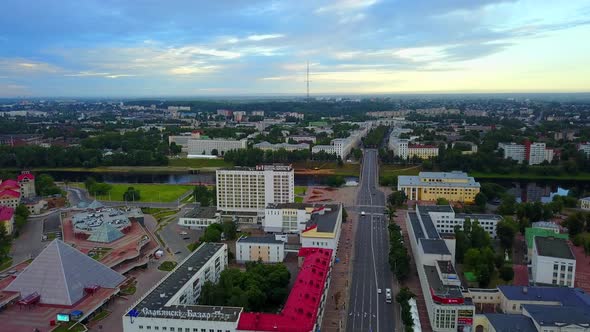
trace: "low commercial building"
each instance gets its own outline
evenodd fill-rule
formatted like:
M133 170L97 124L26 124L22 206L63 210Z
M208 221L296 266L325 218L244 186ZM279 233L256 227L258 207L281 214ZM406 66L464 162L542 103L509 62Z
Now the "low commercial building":
M268 142L265 141L260 143L254 144L253 148L257 148L262 150L277 151L281 149L283 149L287 151L308 150L310 148L309 144L305 143L292 144L286 143L282 143L272 144Z
M251 261L260 261L264 263L278 263L283 261L285 257L285 253L284 249L285 243L280 237L273 235L268 236L257 237L247 236L241 236L236 242L236 262L243 263Z
M238 167L227 169L221 169L216 171L216 179L217 209L227 214L240 215L246 213L252 214L252 221L255 222L263 216L265 207L269 204L274 203L286 203L294 201L294 171L291 165L259 165L254 168Z
M275 203L267 205L265 212L263 223L264 231L268 233L294 233L298 234L305 229L307 224L315 210L326 205L327 204L315 203ZM336 207L337 205L332 206Z
M238 321L243 310L241 307L227 307L198 305L201 290L205 282L209 281L214 283L218 282L221 273L227 266L227 245L218 243L204 243L186 258L172 271L136 302L132 306L122 318L124 332L167 331L220 331L236 331Z
M584 197L586 198L582 198L579 200L580 204L580 208L583 210L590 210L590 197Z
M476 222L493 238L497 238L497 223L501 221L502 217L500 215L488 214L475 214L455 213L454 209L449 205L416 205L416 213L418 218L422 219L429 219L432 224L435 225L436 231L441 234L454 234L455 227L459 226L462 230L464 223L468 218L472 223Z
M460 279L457 274L454 264L455 250L455 239L442 239L430 217L422 218L419 211L409 211L406 215L406 223L410 244L416 265L421 288L424 297L430 323L433 331L442 332L469 331L473 329L475 310L475 306L471 299L463 296Z
M39 197L34 197L32 198L23 198L21 203L25 205L31 215L36 215L41 214L42 211L47 208L48 204L46 200L42 199Z
M435 201L439 198L444 198L450 201L456 201L468 203L474 202L476 196L480 191L480 183L475 181L473 177L469 177L466 173L457 171L451 172L420 172L418 176L399 176L397 190L404 192L408 200L414 200Z
M506 314L523 314L523 307L526 305L543 305L549 308L554 308L559 307L570 308L574 307L583 308L590 311L590 296L582 290L578 288L558 287L527 287L506 285L502 285L497 287L500 292L500 298L499 309ZM590 318L587 322L590 323Z
M303 248L309 247L316 248L324 248L333 250L334 253L336 253L338 246L341 231L342 217L342 204L332 204L315 208L306 224L306 228L300 233L300 241Z
M553 237L535 237L533 243L533 252L531 262L532 280L534 284L574 287L576 267L576 259L569 245L566 240Z
M183 217L179 218L178 225L181 226L187 227L191 229L196 229L205 228L210 225L216 223L220 223L220 214L215 207L198 207L186 213Z

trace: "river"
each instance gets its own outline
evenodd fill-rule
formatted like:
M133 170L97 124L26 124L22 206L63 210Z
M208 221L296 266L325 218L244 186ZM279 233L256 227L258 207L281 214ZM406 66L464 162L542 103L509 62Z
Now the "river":
M573 181L551 180L537 180L533 181L525 180L501 180L481 179L479 183L487 183L492 182L503 186L509 190L506 191L516 197L517 201L528 202L541 201L549 199L550 196L557 193L559 188L567 190L574 190L579 193L583 193L586 191L590 191L590 181Z

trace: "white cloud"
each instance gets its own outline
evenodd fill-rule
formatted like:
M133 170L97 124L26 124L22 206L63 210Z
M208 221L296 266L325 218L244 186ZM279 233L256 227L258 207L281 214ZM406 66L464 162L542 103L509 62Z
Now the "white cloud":
M62 68L59 67L46 62L34 61L34 60L19 58L0 58L0 73L7 73L15 75L38 74L48 74L61 72Z
M253 41L261 41L265 40L281 38L285 36L282 34L254 34L256 35L251 35L245 38L248 40Z
M377 0L335 0L334 2L328 5L319 7L315 11L315 13L340 12L355 10L357 10L369 7L377 3Z

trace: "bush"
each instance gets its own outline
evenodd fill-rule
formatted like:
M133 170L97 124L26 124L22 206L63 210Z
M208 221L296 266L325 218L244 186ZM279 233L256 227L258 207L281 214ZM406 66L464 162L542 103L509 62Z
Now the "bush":
M513 266L505 265L500 268L499 273L500 278L505 281L508 282L514 279L514 271L512 267Z
M177 263L173 261L163 261L158 268L159 270L166 271L171 271L176 267Z

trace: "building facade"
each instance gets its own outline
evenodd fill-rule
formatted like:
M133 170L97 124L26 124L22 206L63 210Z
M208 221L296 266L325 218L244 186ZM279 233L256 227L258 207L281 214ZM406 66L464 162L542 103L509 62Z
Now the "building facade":
M212 224L216 223L220 223L220 215L215 207L199 207L186 213L183 217L179 218L178 225L190 228L191 229L198 229L205 228Z
M534 143L527 140L524 144L508 143L499 143L498 148L503 150L503 159L511 159L518 162L520 164L526 161L530 165L537 165L543 163L544 161L551 162L554 157L554 149L547 149L545 143Z
M473 214L455 213L451 205L416 205L416 213L420 219L428 218L440 234L454 234L455 227L459 226L462 230L464 223L468 218L472 223L476 222L493 238L497 238L497 223L502 220L502 216L491 214Z
M268 233L297 233L297 234L305 229L307 221L311 218L311 214L316 204L294 203L282 203L280 204L269 204L265 209L265 213L263 223L264 231Z
M260 261L264 263L278 263L283 261L285 257L285 253L284 248L285 244L282 239L277 239L277 236L272 235L270 236L257 237L243 236L236 241L236 261L239 263L243 263L253 261Z
M582 198L579 200L580 204L580 208L584 210L590 210L590 197L584 197L586 198Z
M277 151L283 149L287 151L305 150L309 150L310 148L309 144L305 143L292 144L286 143L282 143L272 144L268 142L264 141L256 144L252 147L257 148L262 150Z
M584 153L587 157L590 156L590 142L584 142L586 143L581 143L577 145L578 151L580 151Z
M213 155L213 152L217 152L217 155L222 156L226 152L232 150L247 149L247 139L238 140L220 139L205 139L201 138L197 139L192 138L188 140L188 155Z
M32 198L36 196L35 183L35 176L28 171L24 171L19 175L17 177L17 182L19 185L20 193L23 198Z
M342 217L342 204L328 204L330 205L319 206L314 208L309 219L306 224L306 228L300 233L300 241L302 247L319 248L331 249L335 255L337 250L341 231Z
M450 201L456 201L468 203L474 202L476 196L480 191L480 184L463 172L453 171L455 172L420 172L418 176L399 176L397 190L404 192L408 200L414 200L435 201L439 198L444 198Z
M225 212L254 212L263 214L266 206L271 203L286 203L294 201L294 173L293 168L289 165L260 165L255 168L237 168L216 170L216 182L217 204L218 210Z
M533 250L531 262L532 280L535 284L559 286L574 287L576 267L576 260L567 240L553 237L535 237L533 243Z

